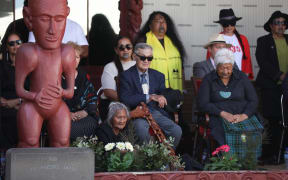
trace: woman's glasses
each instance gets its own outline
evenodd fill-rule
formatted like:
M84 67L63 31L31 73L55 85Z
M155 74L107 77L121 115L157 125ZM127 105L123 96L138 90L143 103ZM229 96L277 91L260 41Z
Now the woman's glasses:
M134 47L130 44L125 44L127 45L121 45L117 48L121 51L124 51L126 47L127 50L130 50Z
M235 26L236 25L236 21L231 21L233 22L223 22L220 24L224 27L228 27L230 25L231 26Z
M17 45L21 45L22 43L22 41L20 40L16 40L14 41L9 41L8 44L10 46L15 46L17 43Z
M135 53L140 59L141 61L145 61L147 58L148 61L152 61L153 57L154 56L147 57L145 56L141 56Z

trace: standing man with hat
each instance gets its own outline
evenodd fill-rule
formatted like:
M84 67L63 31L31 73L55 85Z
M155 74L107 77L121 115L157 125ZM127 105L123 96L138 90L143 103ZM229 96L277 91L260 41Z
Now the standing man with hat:
M214 34L209 38L209 42L204 46L205 50L206 48L210 54L210 55L209 59L199 62L194 63L193 68L193 76L197 78L201 78L202 79L206 75L212 71L216 69L214 59L215 55L217 51L223 48L230 48L231 46L231 44L226 44L226 42L222 34ZM236 67L238 66L233 66Z
M236 17L232 8L228 9L224 9L220 10L219 19L218 21L214 21L214 23L218 23L222 25L223 31L219 34L223 34L223 36L226 42L227 43L232 45L230 49L234 54L235 59L235 63L241 71L245 73L248 77L249 79L253 79L254 78L251 60L250 51L250 47L247 38L236 30L236 23L237 21L242 19L242 17ZM210 55L208 50L207 58L207 60Z
M281 129L280 125L281 117L281 103L280 98L282 93L281 89L281 85L284 78L287 73L288 69L288 35L284 34L284 33L287 28L288 15L283 13L279 11L275 11L266 23L265 22L264 28L269 34L258 38L257 42L256 55L256 59L260 68L259 72L256 79L256 84L260 89L262 104L262 108L263 115L269 122L269 128L272 134L272 138L273 146L267 147L263 146L263 156L264 163L271 164L276 164L277 156L279 149L280 145ZM284 151L283 151L280 162L284 163Z

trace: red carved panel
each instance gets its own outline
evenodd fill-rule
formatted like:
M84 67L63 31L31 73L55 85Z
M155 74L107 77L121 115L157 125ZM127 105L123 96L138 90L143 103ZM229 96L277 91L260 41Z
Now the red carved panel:
M127 36L134 42L135 39L138 32L139 32L142 20L141 11L143 7L143 0L121 0L119 1L120 19L120 35L125 36Z
M95 173L95 180L188 180L192 179L201 180L288 180L288 170L283 171L234 171L236 172L230 171L224 172L214 171L190 171L168 172L138 172L134 174L129 172L119 173Z

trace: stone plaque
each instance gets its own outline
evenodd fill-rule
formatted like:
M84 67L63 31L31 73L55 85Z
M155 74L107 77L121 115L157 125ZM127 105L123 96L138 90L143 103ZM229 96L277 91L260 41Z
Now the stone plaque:
M8 150L6 156L6 180L94 180L94 153L91 149L87 148L14 148Z

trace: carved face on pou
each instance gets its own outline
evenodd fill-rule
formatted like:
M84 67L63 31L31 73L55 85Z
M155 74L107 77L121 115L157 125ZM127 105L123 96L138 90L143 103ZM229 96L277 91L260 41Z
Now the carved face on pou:
M67 4L67 0L29 0L29 4L28 7L24 7L23 11L23 15L26 26L32 31L33 31L37 44L44 49L55 49L60 47L65 30L66 23L66 19L69 14L70 10Z

